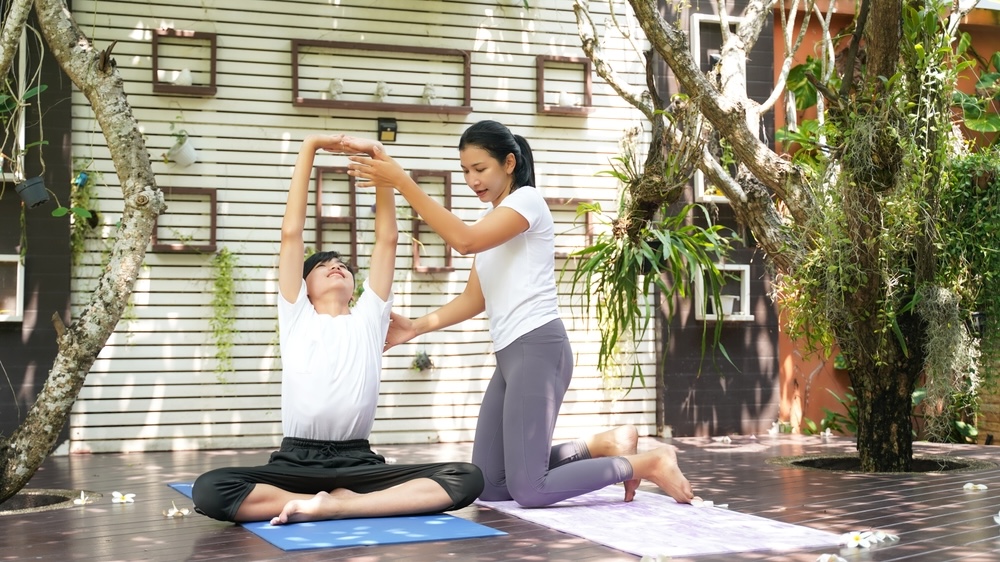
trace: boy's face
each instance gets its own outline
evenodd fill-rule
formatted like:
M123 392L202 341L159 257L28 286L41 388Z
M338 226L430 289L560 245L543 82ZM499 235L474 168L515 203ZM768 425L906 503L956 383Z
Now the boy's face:
M349 302L354 292L354 277L347 265L337 259L332 259L316 265L309 273L306 278L307 295L312 299L332 291L342 296L344 302Z

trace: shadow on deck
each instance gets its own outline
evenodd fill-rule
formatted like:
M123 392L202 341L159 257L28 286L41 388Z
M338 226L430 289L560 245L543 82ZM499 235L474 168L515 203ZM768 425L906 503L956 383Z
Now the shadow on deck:
M93 504L57 510L1 516L0 560L324 560L374 562L403 560L424 561L635 561L637 557L474 505L452 514L508 532L508 536L426 543L284 552L242 528L194 514L181 518L166 518L161 513L175 501L179 507L191 503L165 484L193 480L205 470L230 465L252 465L265 463L270 451L231 450L79 455L49 458L32 479L29 488L64 488L104 495ZM1000 529L993 518L1000 510L1000 468L955 472L864 475L796 468L766 462L774 457L854 452L852 440L784 435L779 437L737 438L728 444L708 439L641 439L640 451L668 442L678 446L681 467L701 498L728 504L731 510L838 533L875 529L900 536L900 541L864 551L839 551L848 561L967 562L1000 560ZM379 446L377 451L402 463L469 459L470 444ZM1000 447L948 445L917 443L916 453L1000 462ZM813 561L823 552L839 552L829 549L803 552L763 552L679 559L711 562L726 560ZM135 504L113 504L110 499L113 491L136 493ZM988 486L986 491L968 491L962 488L967 481ZM719 529L719 540L725 541L726 529ZM656 491L644 481L642 490Z

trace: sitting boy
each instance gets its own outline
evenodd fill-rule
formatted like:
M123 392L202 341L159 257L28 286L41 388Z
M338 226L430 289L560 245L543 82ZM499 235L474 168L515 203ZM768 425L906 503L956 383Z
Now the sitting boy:
M309 183L316 151L344 152L344 135L311 135L303 141L293 172L281 231L278 310L282 364L282 444L265 466L215 469L197 478L192 490L196 510L215 519L237 522L269 520L274 525L301 521L436 513L468 506L484 490L482 471L470 463L386 464L384 458L371 450L367 439L372 428L377 404L383 348L389 324L397 237L394 188L376 189L375 238L368 278L355 306L350 307L355 290L353 269L335 252L320 252L302 262ZM373 156L384 149L378 142L351 139L351 145Z

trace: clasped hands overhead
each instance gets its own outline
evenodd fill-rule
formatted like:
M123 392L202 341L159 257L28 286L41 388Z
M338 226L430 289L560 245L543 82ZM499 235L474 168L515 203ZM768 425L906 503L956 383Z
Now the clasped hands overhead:
M349 155L348 174L356 179L355 186L360 187L392 188L400 184L401 179L406 176L406 171L387 154L382 144L373 140L346 136L340 139L344 152L353 153Z

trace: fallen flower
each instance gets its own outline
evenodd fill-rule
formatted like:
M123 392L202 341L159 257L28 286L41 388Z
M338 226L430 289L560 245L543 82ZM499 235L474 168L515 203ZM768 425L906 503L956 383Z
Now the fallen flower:
M189 514L191 511L185 508L179 509L176 505L172 500L172 508L168 510L165 510L162 512L164 516L171 517L183 517Z
M136 494L132 493L123 494L118 491L113 491L112 496L112 503L133 503Z
M841 535L841 544L849 548L868 548L875 544L887 541L895 541L900 539L897 535L893 535L877 530L871 531L852 531Z
M999 515L996 515L993 517L994 521L998 524L1000 524L1000 513L997 514Z
M977 484L971 482L964 484L963 489L967 491L983 491L988 489L988 486L983 484Z
M848 548L868 548L872 544L870 532L853 531L841 535L841 544L845 545Z
M847 562L846 559L834 554L822 554L817 558L816 562Z
M84 505L90 503L92 503L92 499L86 495L84 491L80 491L80 497L73 500L74 505Z
M673 559L669 556L660 554L662 555L646 555L641 558L639 562L669 562Z
M871 540L879 543L887 541L895 541L899 540L899 536L890 534L877 530L876 530L871 532Z

